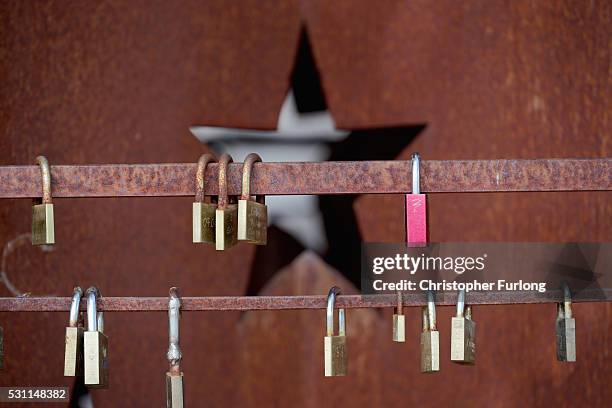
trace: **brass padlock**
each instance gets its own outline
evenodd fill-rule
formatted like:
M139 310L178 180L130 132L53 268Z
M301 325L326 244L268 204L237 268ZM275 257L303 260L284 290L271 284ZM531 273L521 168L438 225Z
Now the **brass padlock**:
M183 374L180 369L180 362L182 358L182 354L179 343L179 330L180 310L181 304L178 293L178 289L174 287L170 289L169 312L169 346L166 357L169 362L170 368L166 375L167 408L183 408Z
M456 316L451 318L451 361L462 364L474 364L476 355L475 344L475 333L476 325L471 317L471 306L465 306L465 290L460 290L458 294Z
M438 372L440 368L439 349L439 333L436 329L436 317L433 291L428 291L427 296L427 306L422 308L423 330L421 334L421 372L426 373Z
M344 309L338 309L338 335L334 335L334 307L336 296L340 294L340 288L333 286L328 293L326 317L327 334L324 338L324 372L326 377L333 376L345 376L347 373L347 367L348 359L346 339L345 317L345 313Z
M83 290L79 287L75 287L74 289L70 312L69 325L66 329L65 340L64 376L74 377L83 375L83 341L84 329L79 320L79 308Z
M200 157L197 165L195 191L195 201L192 208L193 230L193 243L205 243L214 244L216 235L215 226L217 203L212 198L210 202L205 202L204 185L206 167L211 162L215 161L214 157L209 154L205 154Z
M399 290L397 293L397 306L396 306L392 321L393 327L393 342L405 342L405 316L403 313L403 305L402 294Z
M43 156L37 156L36 161L40 166L42 177L42 199L35 199L32 209L32 245L49 245L55 243L54 226L54 214L51 193L51 179L49 165L47 159Z
M255 153L251 153L246 157L243 165L242 184L242 190L241 197L238 202L238 240L243 240L256 245L266 245L267 241L267 208L265 204L265 196L261 195L257 195L255 201L251 200L250 189L250 180L253 164L256 162L261 162L261 157Z
M237 242L237 230L238 208L237 204L230 203L227 191L227 166L234 160L227 154L223 154L219 161L219 191L218 206L216 210L216 219L215 223L216 235L216 250L224 250L234 246Z
M569 288L565 283L563 286L564 297L564 301L557 304L556 334L557 352L557 361L576 362L576 333L575 320L572 316L571 301L571 293Z
M87 307L88 330L84 334L84 384L91 388L104 388L108 387L109 370L108 363L108 340L104 332L104 322L102 312L97 312L96 307L97 298L100 294L96 287L90 287L86 292L88 300Z

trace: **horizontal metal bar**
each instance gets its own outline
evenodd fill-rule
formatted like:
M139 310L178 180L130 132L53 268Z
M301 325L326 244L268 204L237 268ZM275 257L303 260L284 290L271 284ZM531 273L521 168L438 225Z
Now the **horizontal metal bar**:
M612 159L608 158L593 159L484 160L421 161L421 191L427 193L531 191L612 191ZM255 163L252 173L251 190L253 194L277 195L406 193L411 191L411 161L348 161L343 162ZM195 163L183 164L149 164L65 165L51 166L53 197L111 197L134 196L193 196L195 192ZM0 166L0 198L27 198L40 197L42 191L40 169L36 166ZM228 167L228 190L230 195L240 195L242 164L234 163ZM205 194L214 195L218 193L217 164L212 164L206 169Z
M269 310L324 309L327 303L326 296L228 296L224 297L181 297L181 311L234 311ZM536 303L551 303L560 301L563 297L562 292L555 290L536 295L530 292L469 292L466 297L466 302L470 304L492 305ZM71 297L15 297L11 298L0 298L0 312L66 312L70 311ZM168 297L103 297L98 300L98 309L105 311L168 311ZM336 299L336 308L382 308L397 306L397 295L393 295L342 295ZM427 304L425 294L404 294L403 301L404 306L422 306ZM438 294L436 296L436 305L456 305L456 293ZM597 291L600 296L599 300L587 300L575 299L574 302L589 301L612 301L612 290ZM81 309L86 311L86 302L81 302Z

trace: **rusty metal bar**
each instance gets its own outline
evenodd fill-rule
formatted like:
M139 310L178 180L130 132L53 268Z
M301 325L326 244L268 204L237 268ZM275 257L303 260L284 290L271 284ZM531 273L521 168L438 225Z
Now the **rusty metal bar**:
M421 161L421 190L427 193L530 191L612 191L612 158L599 158L593 159L483 160ZM269 163L256 163L252 172L252 194L279 195L323 194L365 194L410 192L411 187L411 161L392 161ZM96 165L51 165L53 197L189 196L195 195L195 177L196 163L190 164L122 164ZM36 165L26 166L0 166L0 198L26 198L39 197L42 193L40 170ZM241 191L241 163L233 163L228 168L228 190L230 195L239 195ZM217 164L210 164L205 175L205 195L217 195Z
M326 296L227 296L225 297L181 297L181 311L243 311L266 310L326 309ZM553 303L563 299L563 292L556 290L537 295L529 292L470 292L468 296L470 304L492 305L538 303ZM71 297L13 297L9 298L0 298L0 312L66 312L70 311ZM98 310L107 311L168 311L168 297L103 297L98 300ZM397 294L390 295L342 295L337 298L336 306L346 308L389 308L397 306ZM410 293L403 296L403 306L422 306L426 304L425 294ZM612 301L612 289L598 290L599 300L585 297L582 301L579 297L571 300L575 302L588 301ZM436 296L436 305L456 305L456 293L438 294ZM87 304L81 304L81 308L85 310Z

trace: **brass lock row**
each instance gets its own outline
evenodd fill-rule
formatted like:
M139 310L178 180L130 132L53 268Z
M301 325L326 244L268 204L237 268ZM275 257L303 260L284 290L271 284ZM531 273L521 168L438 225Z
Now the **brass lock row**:
M241 196L237 203L229 198L227 192L227 166L234 160L227 154L223 154L219 160L219 191L218 200L213 199L209 202L205 202L204 189L205 170L208 164L215 161L212 155L206 153L200 157L196 172L196 194L193 206L193 242L215 244L216 250L224 250L233 246L239 241L243 241L258 245L267 245L267 209L264 196L256 196L254 201L250 194L250 180L253 164L261 161L260 156L252 152L245 159L243 167Z
M476 323L472 320L472 307L465 304L465 290L458 291L456 316L451 318L451 361L460 364L475 365L476 352L475 343ZM427 294L427 306L422 309L421 358L421 372L426 373L436 372L440 370L439 350L439 333L436 328L436 320L434 294L430 290ZM557 360L561 361L576 362L575 320L572 316L571 303L571 293L568 286L563 285L564 301L557 304L558 312L556 322L556 338ZM398 302L392 318L392 338L394 342L405 342L405 316L402 309L403 303L401 293L398 291Z
M81 287L75 287L70 310L69 327L66 327L64 376L84 376L85 385L91 387L106 388L108 384L108 340L104 333L104 322L102 312L96 312L96 302L100 294L96 287L89 288L86 293L87 297L88 330L84 332L82 317L79 313L79 305L82 294ZM327 377L348 375L348 357L345 309L338 309L337 333L334 321L334 309L337 296L341 293L340 287L334 286L328 291L326 313L326 334L324 338L324 375ZM170 368L166 375L167 406L174 408L183 407L183 374L180 369L182 354L179 344L179 324L181 303L177 288L173 287L170 291L168 310L169 322L169 347L166 355ZM475 344L475 323L472 319L471 307L465 305L465 291L459 291L457 298L457 312L451 323L451 361L462 364L474 364L476 355ZM439 344L439 333L436 327L435 299L433 291L427 291L427 306L422 307L421 360L421 372L431 373L440 371ZM558 306L558 314L556 323L557 335L557 357L559 361L576 361L575 322L571 310L571 293L568 287L564 284L564 299ZM401 293L398 293L398 301L393 318L393 340L397 342L405 341L405 325ZM0 346L3 339L0 335Z
M108 339L104 333L104 321L102 312L96 311L96 302L100 295L99 291L95 286L86 290L87 303L88 330L84 331L82 315L79 311L80 301L83 293L81 287L75 287L70 310L69 325L66 329L65 343L64 376L73 377L77 376L84 377L84 384L90 388L108 388L109 380L108 349ZM177 288L173 287L170 291L168 311L169 321L169 347L166 355L170 368L166 374L167 408L183 408L183 374L180 369L182 354L179 343L179 324L181 303ZM0 344L3 339L0 335Z
M85 385L91 388L107 388L109 376L108 357L108 339L104 332L104 321L102 312L97 312L96 303L100 295L99 290L95 287L91 287L86 291L87 301L87 317L88 329L84 332L83 319L79 312L79 306L83 290L79 287L75 287L73 295L73 299L71 304L69 325L66 329L65 344L64 376L83 376Z
M227 192L227 168L232 159L228 154L222 155L219 161L219 195L218 200L213 199L209 202L205 202L204 187L204 178L206 166L215 160L212 155L204 154L199 159L196 172L195 199L192 210L193 224L193 242L215 244L217 250L224 250L233 246L239 241L243 241L258 245L267 245L267 209L264 196L260 195L252 199L250 192L250 180L253 164L261 161L261 157L255 153L251 153L246 157L243 165L242 186L242 193L237 203L229 198ZM40 165L42 180L42 199L34 199L34 204L32 208L32 245L50 245L55 243L54 222L54 215L51 192L51 178L49 165L47 159L43 156L38 156L35 161Z

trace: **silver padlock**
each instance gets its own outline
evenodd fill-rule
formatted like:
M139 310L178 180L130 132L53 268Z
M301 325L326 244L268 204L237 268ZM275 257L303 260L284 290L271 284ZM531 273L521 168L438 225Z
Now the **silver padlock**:
M440 370L439 347L439 333L436 329L436 317L434 295L432 291L427 291L427 306L422 308L422 318L423 330L421 334L421 339L420 343L421 347L421 373L432 373Z
M563 285L564 301L557 304L556 334L557 354L557 361L576 362L576 333L575 320L572 315L571 300L571 293L569 288L566 284Z
M84 329L79 318L79 308L83 290L79 287L75 287L73 293L73 297L70 310L69 325L66 329L65 340L65 351L64 372L64 376L74 377L83 375L83 341Z
M96 301L100 294L96 287L91 287L85 292L88 300L87 307L88 329L84 334L84 384L89 387L94 388L104 388L108 387L109 370L108 363L108 341L107 336L103 333L104 329L104 321L102 312L97 312L96 305Z
M180 310L181 304L177 288L174 287L170 289L169 310L169 347L166 356L170 366L169 370L166 374L167 408L183 408L183 374L180 369L180 362L182 358L182 354L179 343L179 330Z
M462 364L474 364L476 352L475 349L475 333L476 325L471 316L471 306L465 306L465 289L458 292L457 305L457 309L456 316L451 318L451 361Z

